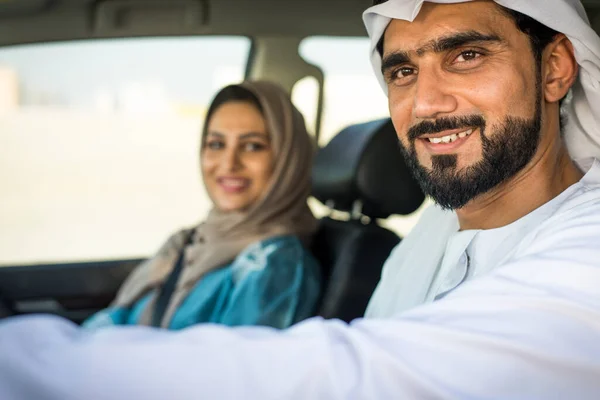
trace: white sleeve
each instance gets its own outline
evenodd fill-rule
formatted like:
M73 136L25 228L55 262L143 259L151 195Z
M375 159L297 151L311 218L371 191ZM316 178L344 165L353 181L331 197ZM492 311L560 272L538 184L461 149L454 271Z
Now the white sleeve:
M539 235L530 253L484 277L465 284L442 300L399 315L392 319L360 319L350 325L315 318L283 331L265 328L230 328L212 325L203 325L177 332L138 327L118 327L89 332L57 317L21 317L0 322L0 400L108 400L287 399L468 399L598 399L600 395L600 212L592 215L569 215L568 222Z
M56 317L21 317L0 324L0 400L157 399L302 399L461 399L504 398L541 399L559 398L597 399L600 391L600 306L597 293L600 283L600 273L575 267L575 273L581 273L587 287L594 288L594 297L577 290L577 299L567 296L568 284L561 293L552 293L550 286L525 287L519 276L519 267L527 275L535 274L534 261L526 265L513 265L508 272L467 285L442 301L412 311L392 320L356 320L351 326L338 321L310 320L284 331L261 328L230 328L208 325L172 332L140 327L115 327L92 333Z

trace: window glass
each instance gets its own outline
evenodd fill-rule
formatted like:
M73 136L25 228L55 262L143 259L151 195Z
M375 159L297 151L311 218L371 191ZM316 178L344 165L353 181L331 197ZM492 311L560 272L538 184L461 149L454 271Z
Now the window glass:
M250 44L246 37L212 37L208 38L164 38L103 40L19 46L0 48L0 202L0 264L10 264L120 258L146 256L154 253L173 231L197 223L211 206L203 189L199 172L199 136L206 109L214 93L225 84L242 81Z
M305 39L301 44L299 50L302 57L308 61L318 66L323 70L325 77L323 116L321 134L319 139L320 145L324 145L336 134L346 126L389 116L387 100L374 75L369 60L368 51L369 43L368 38L313 37ZM311 95L307 90L305 96L296 100L300 109L316 108L317 102L316 94Z
M313 37L303 40L299 49L301 56L309 62L318 66L323 70L325 78L323 115L319 144L323 146L345 127L354 124L389 117L387 99L375 77L369 59L369 41L367 37L355 38L331 37ZM316 110L318 90L307 90L300 82L297 86L298 93L293 93L296 104L305 113L310 126L314 126L315 113L307 110ZM426 202L418 211L409 216L393 216L382 223L404 237L417 222L422 212L431 202ZM313 199L310 204L314 212L320 216L327 212L326 208Z
M292 101L304 117L307 129L310 134L314 136L316 132L317 105L319 92L319 84L316 78L308 76L296 82L296 83L292 89Z

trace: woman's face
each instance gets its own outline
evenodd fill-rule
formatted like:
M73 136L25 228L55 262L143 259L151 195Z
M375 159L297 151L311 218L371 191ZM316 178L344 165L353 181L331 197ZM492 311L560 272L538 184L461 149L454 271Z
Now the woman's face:
M201 168L206 189L215 206L222 211L240 211L249 208L261 197L266 190L272 174L274 159L270 137L267 131L266 123L261 113L252 103L241 101L232 101L223 104L216 109L208 123L208 127L201 152Z

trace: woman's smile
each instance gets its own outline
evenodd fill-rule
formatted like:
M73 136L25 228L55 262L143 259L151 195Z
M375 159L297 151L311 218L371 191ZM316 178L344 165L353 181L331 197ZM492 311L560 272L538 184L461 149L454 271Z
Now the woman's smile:
M252 181L249 179L241 177L217 177L217 183L222 190L226 193L231 194L238 194L242 193L246 191L250 188Z

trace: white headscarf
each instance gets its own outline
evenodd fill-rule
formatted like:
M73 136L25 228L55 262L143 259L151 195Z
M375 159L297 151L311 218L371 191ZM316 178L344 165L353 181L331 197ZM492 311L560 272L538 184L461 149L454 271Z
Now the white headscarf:
M572 89L572 101L565 103L563 107L568 117L564 131L566 143L572 159L580 159L592 157L600 158L600 38L591 27L583 6L579 0L494 0L500 5L527 15L548 27L566 35L573 44L577 61L580 67L580 74ZM370 38L371 62L377 77L383 89L387 94L387 86L381 71L381 58L376 47L391 19L413 21L419 13L424 0L389 0L384 3L367 9L363 15L363 20ZM472 0L427 0L436 3L461 3Z

